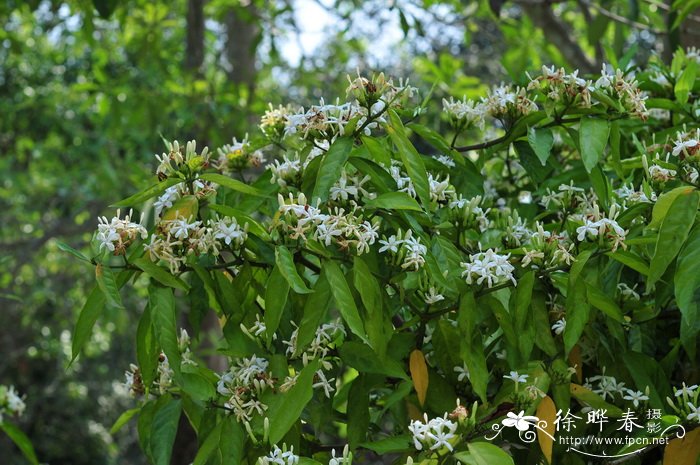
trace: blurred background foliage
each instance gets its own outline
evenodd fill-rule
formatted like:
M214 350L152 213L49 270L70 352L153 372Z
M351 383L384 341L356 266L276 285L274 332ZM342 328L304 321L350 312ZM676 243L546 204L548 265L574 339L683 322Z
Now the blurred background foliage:
M346 74L383 72L396 77L407 77L434 101L424 118L440 131L439 98L483 95L488 86L503 81L526 82L525 72L551 63L590 74L626 55L642 66L653 53L668 59L675 48L697 45L700 38L698 0L488 0L366 0L6 0L0 4L0 206L0 384L12 384L27 395L28 411L18 424L32 438L41 461L52 464L144 464L133 429L126 428L111 437L110 424L132 403L121 386L123 371L134 358L132 338L135 319L142 307L140 295L125 296L127 314L113 314L99 323L85 355L68 367L72 326L93 280L92 270L58 249L59 242L86 249L98 216L109 213L109 202L127 195L151 176L154 153L163 150L162 138L185 140L194 138L213 149L256 130L257 119L269 102L305 105L345 95ZM24 462L6 439L0 437L2 463L12 465Z

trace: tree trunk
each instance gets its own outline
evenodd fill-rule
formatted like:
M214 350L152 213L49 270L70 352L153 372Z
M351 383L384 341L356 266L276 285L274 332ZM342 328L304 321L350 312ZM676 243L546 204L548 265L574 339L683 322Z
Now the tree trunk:
M236 86L236 90L246 103L250 102L255 91L256 69L256 50L260 35L260 30L258 22L258 15L253 5L245 7L237 7L228 12L225 19L227 34L225 46L225 54L229 65L228 74L230 79Z
M196 74L201 74L205 51L204 42L205 25L204 22L204 4L205 0L188 0L186 38L186 52L184 60L184 68Z

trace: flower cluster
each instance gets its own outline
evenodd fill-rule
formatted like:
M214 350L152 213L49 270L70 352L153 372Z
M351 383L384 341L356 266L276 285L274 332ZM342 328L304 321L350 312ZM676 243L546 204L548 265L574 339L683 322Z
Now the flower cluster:
M172 385L172 380L174 372L170 365L168 358L162 352L159 356L155 379L152 387L157 390L160 394L165 394ZM143 376L139 367L134 364L130 364L129 370L125 371L125 381L124 386L129 394L133 397L137 397L146 393L147 387L144 383Z
M454 445L449 441L453 441L460 436L456 433L458 424L448 419L446 414L442 417L438 417L428 420L427 414L424 414L424 422L417 420L412 420L408 428L412 434L414 447L418 450L422 450L426 448L430 450L436 450L446 447L449 451L453 451Z
M99 252L106 250L116 255L124 255L129 245L139 238L146 239L148 235L147 230L141 225L131 221L131 212L122 219L120 217L120 211L118 210L116 216L109 220L105 217L98 217L98 228L96 238L99 244Z
M233 138L232 144L226 144L217 150L218 157L218 168L222 173L227 174L233 172L239 172L252 167L260 167L265 160L262 150L253 149L246 135L240 142L235 138Z
M645 120L648 116L646 105L647 96L639 89L637 81L633 79L627 79L621 69L615 70L615 74L608 74L606 66L602 66L601 77L596 81L595 86L596 89L618 100L623 108L635 117Z
M684 382L681 387L674 390L674 399L668 398L666 400L670 407L680 416L689 421L700 424L700 404L699 400L700 394L700 390L697 385L687 386Z
M600 212L597 205L582 217L583 225L576 228L577 238L579 241L590 240L597 240L607 242L610 246L612 251L616 251L618 247L626 248L625 241L627 232L615 220L619 213L619 207L614 203L609 210L608 217Z
M600 395L604 399L609 398L614 399L615 395L623 396L627 390L624 382L618 382L615 377L605 375L605 369L604 367L601 375L597 375L586 379L584 385L587 388Z
M564 68L557 69L553 66L549 67L542 65L541 74L532 78L527 88L531 90L535 89L540 91L546 95L547 99L556 102L562 101L566 104L577 104L582 107L587 108L591 106L591 91L593 88L591 81L586 81L578 76L578 69L570 74L566 74Z
M531 267L535 269L550 268L566 265L570 265L574 260L573 252L574 246L569 239L565 232L558 234L545 230L541 223L537 222L535 223L536 230L529 236L523 249L524 255L521 262L522 267Z
M284 107L280 105L275 109L270 102L269 107L262 117L259 127L261 131L265 136L274 141L278 141L283 138L287 124L287 119L291 111L289 107Z
M286 200L280 193L278 197L280 217L277 223L279 229L292 240L301 239L305 241L311 238L328 246L334 243L344 250L355 249L358 255L368 252L370 246L374 244L378 236L379 225L354 214L360 210L355 206L352 211L347 212L342 208L337 207L328 213L322 213L319 208L308 204L304 194L300 193L296 199L291 193Z
M347 126L352 122L357 126L364 126L363 130L366 135L370 135L372 129L378 128L378 122L383 122L380 116L367 123L367 118L378 114L383 110L385 103L380 101L374 104L369 115L366 109L354 103L346 103L326 104L322 98L320 104L311 106L307 111L302 107L297 112L286 115L287 124L285 130L285 135L299 134L306 140L324 140L333 141L336 137L345 135Z
M401 268L416 271L420 269L425 263L425 256L427 252L427 247L421 243L420 237L414 237L412 231L408 229L404 235L400 229L396 234L379 241L380 244L379 253L388 252L393 256L393 264L400 264Z
M183 214L192 207L191 205L195 199L203 199L211 196L216 193L217 186L212 183L198 179L195 179L189 186L183 182L167 188L156 200L153 205L157 216L166 218Z
M237 250L243 246L247 238L247 223L241 227L234 217L225 217L204 222L180 216L172 220L161 220L156 231L151 237L150 243L144 245L144 249L148 252L150 259L155 262L162 260L167 264L171 272L175 274L186 261L189 256L197 256L204 254L218 255L222 249Z
M299 456L293 453L293 446L287 451L284 445L282 450L275 444L268 455L260 457L257 462L257 465L297 465L299 462Z
M269 364L266 359L252 355L251 357L239 359L232 365L228 371L221 375L217 384L217 392L221 395L226 397L225 407L230 410L239 422L249 422L255 414L262 415L268 406L260 401L260 396L268 389L274 387L274 380L267 370Z
M490 289L495 285L510 281L515 285L517 284L513 273L515 269L509 261L510 254L504 255L497 254L492 248L486 251L470 255L469 262L462 262L461 265L464 269L462 276L466 278L466 283L481 285L485 282Z
M26 406L23 397L15 390L14 386L10 386L0 385L0 423L3 423L3 415L16 416L20 416L24 413Z
M196 141L190 141L186 143L184 155L177 139L176 141L167 143L168 153L164 153L156 157L159 163L156 173L161 180L173 175L177 176L178 172L189 175L209 166L209 152L207 146L197 155L196 148Z
M442 102L443 108L443 113L446 114L454 126L460 128L465 129L471 127L476 127L483 130L485 126L485 119L484 121L485 110L482 104L472 100L468 100L464 96L462 100L455 100L451 97L449 101L445 98Z

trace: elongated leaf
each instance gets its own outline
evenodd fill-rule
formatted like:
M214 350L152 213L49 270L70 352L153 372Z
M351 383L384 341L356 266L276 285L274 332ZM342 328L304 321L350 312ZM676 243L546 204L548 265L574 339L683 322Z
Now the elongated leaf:
M700 428L696 428L690 431L682 438L676 438L670 441L664 450L663 465L696 465L700 454Z
M352 333L359 337L364 341L368 342L363 323L351 292L345 277L339 266L333 260L324 260L322 267L325 272L332 291L334 299L342 316Z
M80 313L73 332L71 356L71 362L75 360L87 341L89 341L94 326L97 320L101 315L104 309L105 299L103 292L96 286L89 295Z
M366 201L365 206L369 208L373 208L391 210L403 210L422 211L422 209L416 200L404 192L387 192L389 193L382 194L373 199Z
M594 307L602 311L617 322L625 323L624 316L622 311L614 300L603 292L599 287L586 283L586 294L588 302Z
M358 293L366 310L366 321L365 326L370 344L380 357L384 356L386 352L386 347L390 337L385 330L387 325L384 318L382 291L379 283L362 257L356 256L354 260L353 273L353 280L354 286Z
M113 273L111 269L100 264L97 264L95 268L95 275L98 286L104 295L105 301L108 305L118 309L124 309L118 287Z
M280 271L278 264L273 269L266 283L265 302L265 313L264 317L268 344L272 341L273 336L279 325L286 302L287 302L290 288L288 283Z
M209 433L201 444L198 450L192 465L205 465L214 452L218 450L221 438L222 429L224 422L219 422Z
M461 298L458 316L458 326L462 335L466 335L461 338L460 349L460 356L462 360L467 366L474 392L482 399L482 402L486 402L487 387L489 380L489 372L486 361L481 333L473 329L476 327L478 315L477 310L477 305L472 292L466 292Z
M410 123L406 126L413 131L435 148L442 152L447 153L453 152L444 137L432 129L420 124L414 123Z
M313 292L306 284L302 278L298 273L295 265L294 258L289 250L284 245L278 245L275 250L275 256L277 267L282 276L286 279L292 289L299 294L304 294Z
M389 357L381 358L367 345L356 341L347 341L338 349L343 362L361 372L379 374L396 378L408 379L403 366L395 360Z
M138 205L145 201L162 193L168 188L181 183L183 180L179 178L169 178L160 183L143 190L138 193L120 201L113 205L113 207L124 207Z
M381 164L387 167L391 165L391 155L389 151L381 141L373 137L362 136L361 138L363 145L365 145L370 155L373 162Z
M150 448L154 463L154 465L169 465L172 454L172 450L179 423L181 412L181 400L177 399L171 399L155 412L151 426L150 443Z
M334 141L327 152L322 157L320 164L312 197L314 203L318 198L323 202L328 199L330 188L339 180L343 168L348 159L351 150L353 146L353 139L348 137L342 137Z
M178 289L185 291L189 291L189 285L188 285L178 277L174 276L166 269L157 265L144 256L133 261L133 264L157 281L166 286Z
M428 371L424 355L420 350L416 349L411 352L409 361L409 365L411 376L418 399L421 406L424 405L429 383L429 378Z
M691 359L695 359L696 339L699 330L698 326L700 321L700 226L696 226L690 233L686 243L679 254L674 279L676 301L681 313L681 340L685 348L691 355Z
M584 166L589 173L602 157L608 139L610 127L609 121L593 117L582 117L580 126L579 139L581 154Z
M387 127L387 131L398 151L404 166L413 184L417 194L423 205L430 205L430 191L427 174L423 161L415 148L406 135L405 130L399 116L393 110L389 110L390 123Z
M361 442L365 441L370 422L369 399L370 387L365 374L361 374L352 382L348 397L348 409L347 414L348 418L347 425L347 434L350 447L354 447Z
M696 189L691 186L680 186L660 195L652 210L652 219L647 228L655 229L660 227L663 221L670 210L671 206L678 196L683 195L688 195Z
M606 255L613 259L646 276L649 274L649 266L647 262L636 254L634 252L622 250L619 250L615 252L607 252Z
M529 129L528 134L528 142L534 151L542 166L546 165L546 163L551 153L554 141L553 135L551 129L547 128L533 128L535 127Z
M669 212L664 219L659 231L655 252L652 258L647 282L647 286L651 287L659 280L678 253L685 242L696 217L700 197L695 190L687 194L680 194L673 202Z
M287 392L276 397L274 402L270 402L268 413L270 420L270 428L269 437L270 443L278 443L295 423L297 422L305 406L311 399L313 395L313 388L312 386L315 373L318 369L318 360L314 360L304 367L299 374L295 385Z
M80 252L67 244L66 244L62 242L57 242L57 247L61 250L70 254L83 261L90 262L90 259Z
M132 408L122 413L112 426L110 430L110 434L113 435L115 434L137 414L140 412L141 408L140 407L136 408Z
M221 434L220 448L222 460L222 464L233 464L242 463L244 454L246 452L245 443L246 435L244 429L233 416L227 416L223 422Z
M151 284L149 287L149 302L153 327L158 341L161 348L167 357L171 369L174 371L176 380L180 377L180 371L181 357L177 340L177 317L172 289Z
M323 268L314 286L314 293L309 295L303 309L303 316L299 328L297 339L297 355L302 352L313 339L317 329L327 312L332 298L331 289Z
M207 173L200 175L200 179L212 182L235 191L250 195L259 196L265 196L265 194L257 189L243 182L234 179L227 176L216 173Z
M686 104L687 102L696 80L697 70L697 63L693 60L688 60L685 68L677 80L674 89L674 93L677 100L682 104Z
M589 389L575 383L571 383L569 388L572 396L580 402L595 409L607 410L607 415L614 418L619 418L622 414L622 410L618 407L608 403L600 396Z
M548 463L552 464L553 439L555 432L556 425L555 424L557 410L555 404L549 396L545 396L540 402L536 411L536 416L541 420L546 421L546 426L543 428L547 434L537 429L537 436L540 447Z
M159 358L158 344L152 322L151 315L151 306L147 305L138 323L137 329L136 350L137 360L140 370L143 382L146 387L150 387L156 375L156 370Z
M567 323L564 332L563 338L565 346L565 351L567 355L578 341L582 335L590 315L590 306L587 300L587 290L586 283L579 276L592 254L593 250L585 250L578 255L575 262L570 271L567 292Z
M33 465L39 465L37 457L32 444L28 437L18 428L12 424L6 421L4 422L0 422L0 430L4 431L5 433L20 450L27 460Z

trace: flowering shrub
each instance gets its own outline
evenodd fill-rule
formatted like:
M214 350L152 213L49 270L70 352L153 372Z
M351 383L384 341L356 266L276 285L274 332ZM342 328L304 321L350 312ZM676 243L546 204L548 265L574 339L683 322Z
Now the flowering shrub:
M451 129L443 134L419 122L430 100L420 102L412 86L380 76L351 78L346 101L303 108L271 107L262 118L259 137L242 139L212 152L172 142L158 159L157 183L115 205L142 209L138 224L135 213L99 221L92 258L71 252L95 265L97 285L85 304L74 334L73 357L79 353L104 308L122 309L120 289L132 280L148 281L148 298L136 332L136 362L126 374L126 385L138 404L118 421L115 430L136 414L143 450L155 464L168 464L180 416L184 413L200 441L195 463L342 464L371 462L373 455L393 454L399 463L461 463L470 464L551 463L574 452L556 440L565 431L580 438L594 433L625 434L634 415L635 435L650 438L670 437L669 426L691 429L699 422L698 387L684 384L696 367L700 278L698 208L699 129L694 126L699 109L695 94L696 57L679 51L670 68L659 64L631 73L606 68L593 80L547 66L524 87L497 86L483 100L443 100L443 117ZM214 348L229 361L226 369L214 370L200 323L207 312L216 312L222 333ZM623 456L660 449L619 443L602 453ZM539 440L533 448L518 446L518 433L531 433ZM411 140L422 139L433 148L420 154Z

